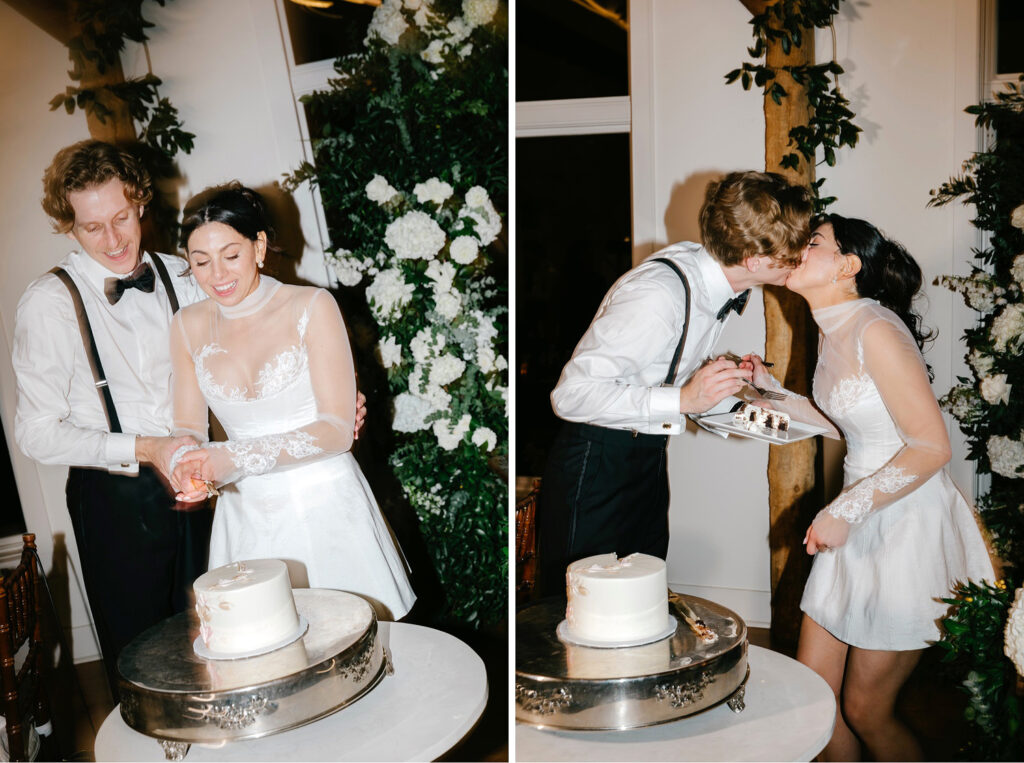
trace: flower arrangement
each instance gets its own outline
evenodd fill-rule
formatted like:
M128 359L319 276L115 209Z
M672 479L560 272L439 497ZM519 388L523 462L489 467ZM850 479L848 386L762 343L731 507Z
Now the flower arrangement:
M500 620L507 613L507 478L493 465L508 455L507 282L501 210L507 205L507 8L497 0L383 0L369 24L362 52L337 60L330 90L307 97L315 162L304 164L286 180L291 188L308 181L319 188L334 249L325 255L338 281L353 295L363 295L374 335L363 348L385 372L393 409L394 446L388 459L405 498L415 511L446 599L440 618L476 627Z
M965 674L962 685L970 700L965 714L976 733L966 752L981 759L1020 760L1024 755L1024 711L1017 688L1022 665L1021 579L1024 554L1024 397L1019 393L1024 383L1024 154L1024 75L991 102L968 107L979 127L991 128L994 138L988 147L964 163L964 172L933 191L930 205L941 205L961 197L976 208L974 224L988 233L989 246L974 253L978 262L968 276L941 276L936 282L963 296L966 304L978 312L978 324L964 333L973 377L963 377L939 402L960 423L979 473L992 475L989 490L978 499L979 511L1005 564L1006 579L992 585L969 582L956 586L949 616L944 621L946 632L940 645L946 650L945 659L958 662ZM1011 616L1011 597L1017 592Z

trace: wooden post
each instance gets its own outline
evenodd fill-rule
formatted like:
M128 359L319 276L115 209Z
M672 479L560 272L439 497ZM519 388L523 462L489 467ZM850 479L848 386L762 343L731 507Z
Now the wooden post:
M797 641L801 619L799 603L810 566L810 559L802 545L803 534L820 505L820 490L816 490L819 457L816 439L811 438L796 443L769 447L768 475L769 491L772 611L771 634L777 644L793 646ZM817 353L817 330L804 300L783 287L765 286L764 291L766 330L765 356L775 364L774 373L787 388L808 396ZM777 81L788 92L778 105L769 96L764 99L765 127L765 166L767 171L781 173L793 182L809 186L814 179L814 168L801 160L800 170L781 169L780 160L794 149L789 144L789 132L794 126L808 124L809 107L804 88L796 83L781 67L814 63L814 29L807 29L802 36L802 44L785 54L777 41L768 45L767 65L778 72ZM758 14L778 0L740 0L753 13Z

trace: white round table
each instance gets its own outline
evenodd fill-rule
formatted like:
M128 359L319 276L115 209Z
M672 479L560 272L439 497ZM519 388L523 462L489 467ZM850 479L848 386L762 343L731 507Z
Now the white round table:
M724 703L703 712L671 723L626 731L570 731L517 724L515 732L515 759L522 761L810 761L821 751L832 735L836 712L834 696L826 682L806 666L781 654L751 645L747 656L750 673L746 686L744 711L735 713Z
M395 672L357 702L313 723L259 739L230 742L218 747L193 744L184 758L187 763L203 761L378 761L433 760L451 749L473 728L486 706L488 692L485 667L478 655L459 639L438 630L410 624L379 622L379 635L391 653ZM96 737L95 759L99 761L166 761L160 742L125 725L117 706L104 721Z

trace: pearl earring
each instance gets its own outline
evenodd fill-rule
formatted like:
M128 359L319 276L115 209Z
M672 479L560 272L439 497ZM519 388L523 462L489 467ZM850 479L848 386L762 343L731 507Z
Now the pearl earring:
M833 276L832 280L831 278L831 282L834 286L837 282L837 276Z
M257 262L257 264L258 268L262 269L264 266L264 262L261 260ZM833 279L833 283L835 282Z

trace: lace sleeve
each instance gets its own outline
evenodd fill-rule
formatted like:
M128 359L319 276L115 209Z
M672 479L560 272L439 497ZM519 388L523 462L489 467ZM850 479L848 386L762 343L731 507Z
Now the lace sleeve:
M235 481L243 477L266 473L275 469L348 451L353 443L356 388L352 355L344 322L336 303L326 291L317 290L299 320L299 328L314 394L316 417L311 423L293 430L249 438L234 439L209 445L213 481L219 485Z
M917 345L903 326L881 319L868 324L862 336L864 370L874 383L905 445L891 460L875 472L848 487L825 509L829 514L853 524L859 523L872 512L883 508L917 489L948 462L951 453L944 421L928 380L926 368Z
M208 438L208 407L199 387L194 364L190 349L190 343L185 327L182 312L178 311L173 318L170 333L170 348L172 360L172 391L174 424L173 436L190 435L200 442L206 442Z
M779 400L770 400L764 403L772 408L788 414L793 420L822 427L826 430L824 435L833 439L841 439L840 433L833 423L821 412L811 400L804 396L786 389L774 376L769 376L769 389L786 395L785 399Z

